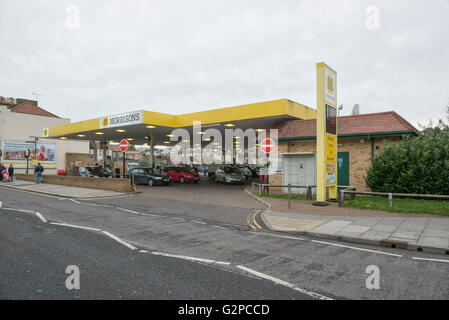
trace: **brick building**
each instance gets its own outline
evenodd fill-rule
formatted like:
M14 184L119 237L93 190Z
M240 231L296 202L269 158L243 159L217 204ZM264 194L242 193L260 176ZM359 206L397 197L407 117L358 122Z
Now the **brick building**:
M371 166L371 160L382 148L387 143L398 143L403 135L416 136L420 134L418 130L394 111L389 112L344 116L338 118L338 185L346 185L355 186L359 190L368 190L363 177L366 176L366 170ZM270 176L270 184L282 184L295 183L303 185L308 178L310 178L307 184L312 184L314 178L316 184L316 162L315 158L316 148L316 120L294 120L281 123L273 127L278 129L279 145L279 153L282 159L283 167L282 173Z

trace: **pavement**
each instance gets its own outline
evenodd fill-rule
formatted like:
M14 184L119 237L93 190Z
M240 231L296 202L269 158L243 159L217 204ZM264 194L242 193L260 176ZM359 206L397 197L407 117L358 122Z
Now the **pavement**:
M263 198L268 208L261 216L266 226L272 230L291 233L299 235L356 243L444 254L449 255L449 218L444 216L407 214L393 214L388 212L364 210L356 210L347 208L325 207L317 207L302 201L291 201L297 212L286 212L272 209L287 206L287 200Z
M33 182L18 180L12 182L0 182L0 187L15 189L32 192L50 195L75 199L80 198L112 197L126 195L125 193L121 193L112 191L95 189L66 186L43 183L37 184Z

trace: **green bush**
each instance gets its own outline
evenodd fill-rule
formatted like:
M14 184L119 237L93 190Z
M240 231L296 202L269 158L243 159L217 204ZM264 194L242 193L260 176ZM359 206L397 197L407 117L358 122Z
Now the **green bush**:
M449 128L442 129L436 128L425 130L422 136L412 138L408 137L404 137L399 144L389 144L372 160L372 165L367 171L367 175L365 181L372 191L379 192L406 193L431 194L449 194Z

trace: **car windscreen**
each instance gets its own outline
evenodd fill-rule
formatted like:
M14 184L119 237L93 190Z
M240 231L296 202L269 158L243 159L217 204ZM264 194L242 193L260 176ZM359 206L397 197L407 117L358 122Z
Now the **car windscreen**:
M95 174L99 173L100 171L99 167L85 167L90 173Z
M161 172L155 169L151 168L144 168L143 171L144 169L145 173L152 175L162 175Z
M241 173L241 172L238 168L232 167L225 167L224 170L225 173Z

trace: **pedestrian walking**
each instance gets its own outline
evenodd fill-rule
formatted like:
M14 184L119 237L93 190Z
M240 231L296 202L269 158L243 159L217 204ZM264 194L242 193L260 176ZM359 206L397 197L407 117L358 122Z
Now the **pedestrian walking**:
M36 179L36 183L39 184L41 181L42 183L43 177L43 173L44 169L42 165L41 166L40 161L37 166L35 168Z
M10 179L11 182L13 182L14 169L13 164L10 164L9 169L8 167L8 172Z
M1 165L0 168L0 174L2 177L2 181L4 182L8 182L10 180L9 176L8 171L4 165Z
M3 181L3 170L5 169L3 164L1 162L0 165L0 181Z

